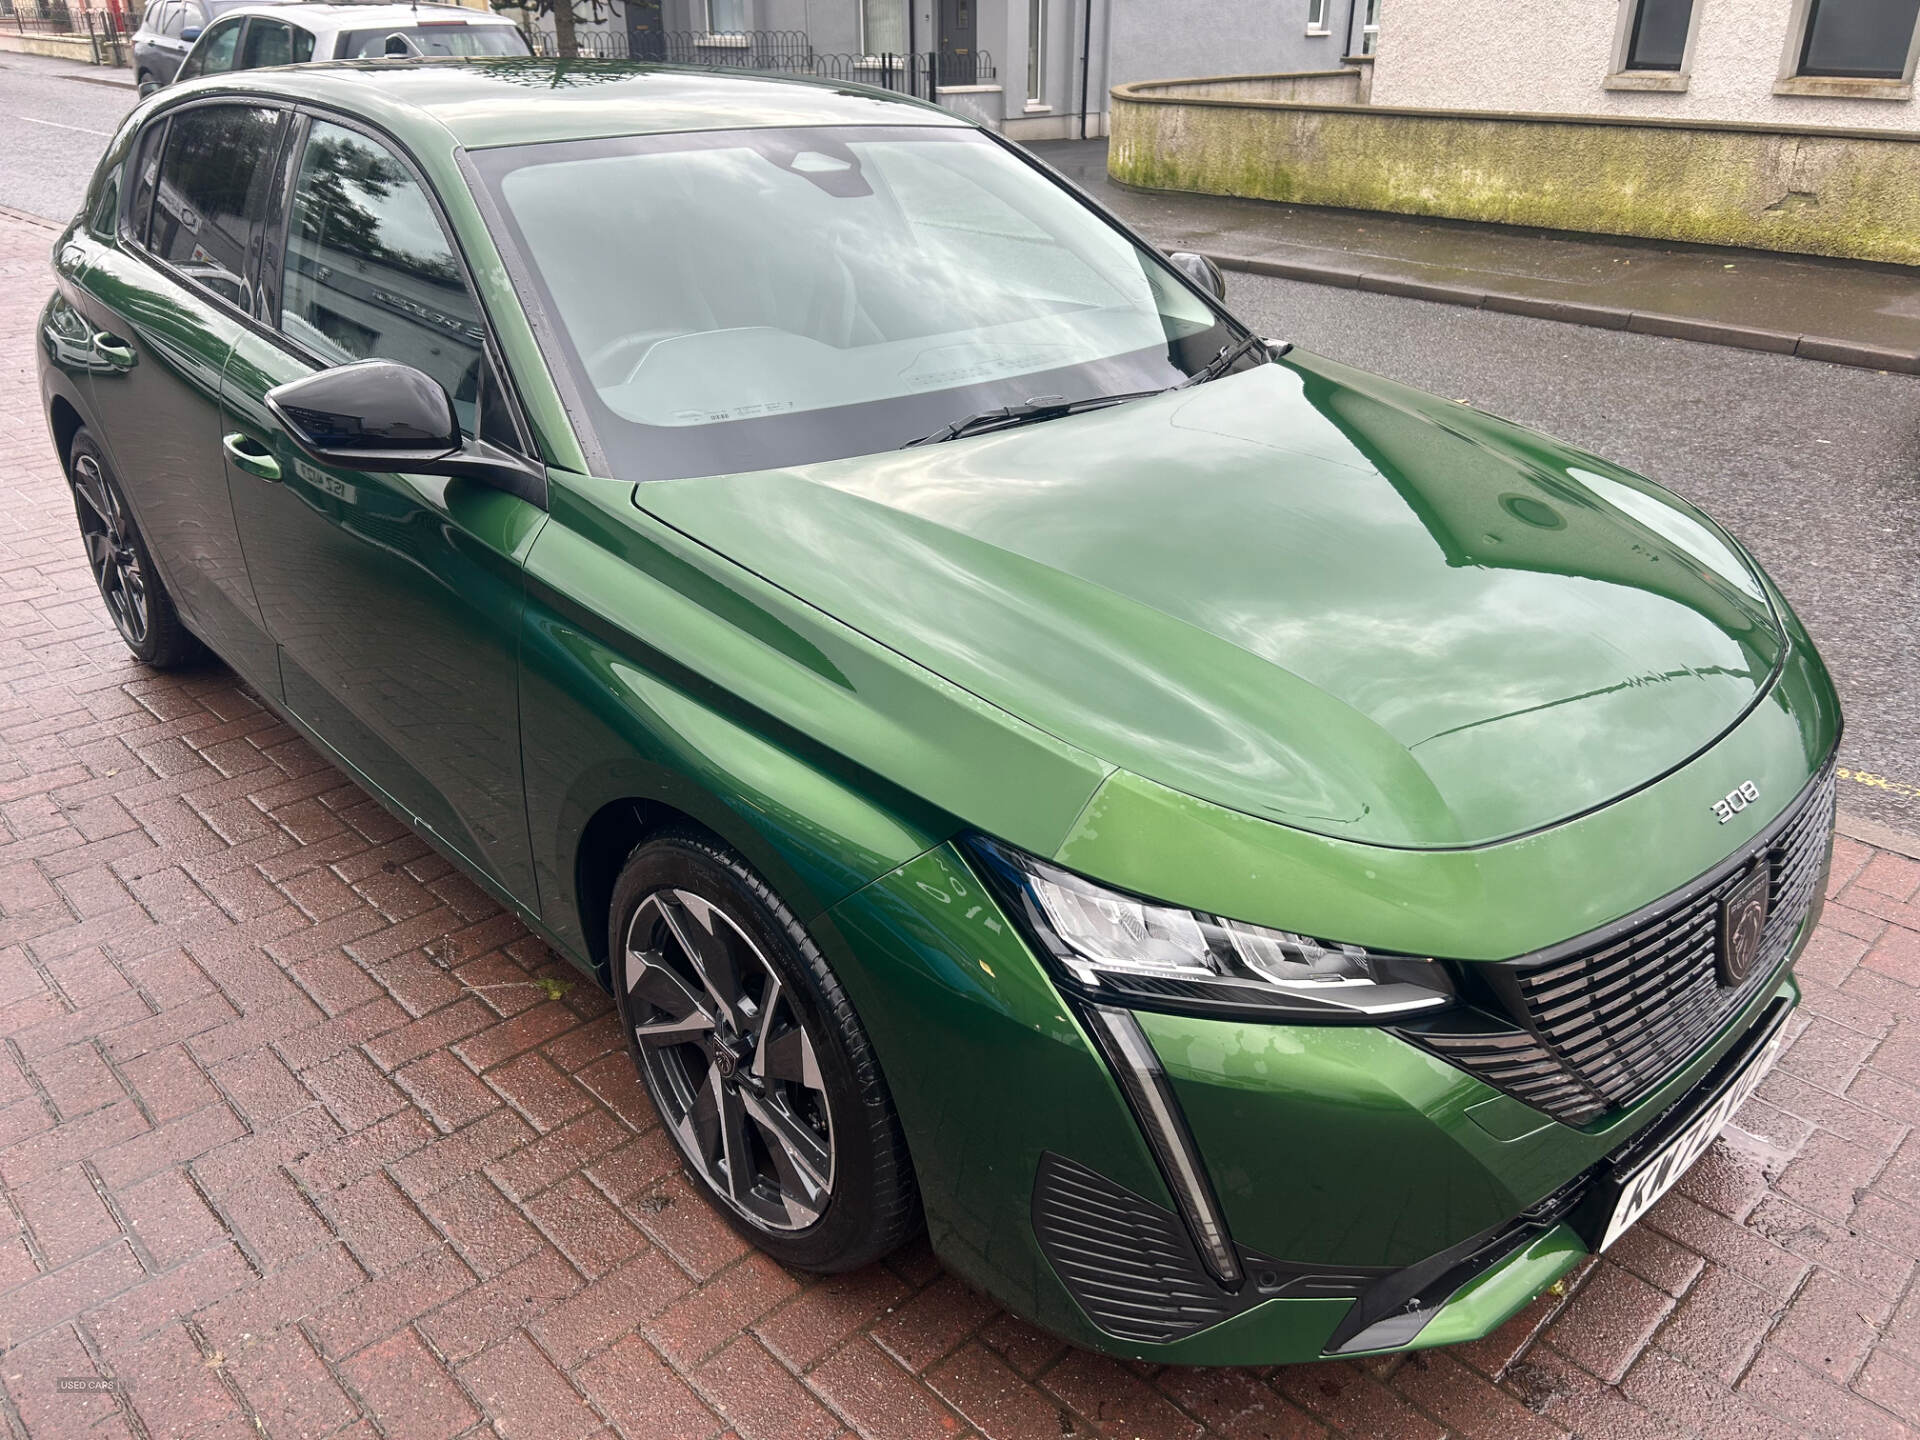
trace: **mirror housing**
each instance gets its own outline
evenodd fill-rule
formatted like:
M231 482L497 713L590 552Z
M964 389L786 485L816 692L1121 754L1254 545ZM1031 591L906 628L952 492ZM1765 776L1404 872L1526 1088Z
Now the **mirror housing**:
M1224 276L1218 265L1206 256L1191 251L1169 252L1168 260L1198 286L1217 300L1225 300L1226 286Z
M463 438L451 400L442 384L415 368L391 361L372 359L334 367L273 388L265 395L268 408L300 450L326 466L351 469L436 475L473 480L516 495L544 508L546 501L546 474L532 462L491 443Z
M189 26L182 29L180 38L183 42L190 43L197 39L203 32L202 27L194 26Z

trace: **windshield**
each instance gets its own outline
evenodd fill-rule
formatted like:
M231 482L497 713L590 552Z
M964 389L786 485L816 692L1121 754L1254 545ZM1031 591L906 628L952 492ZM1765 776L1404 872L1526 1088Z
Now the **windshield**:
M615 474L637 480L753 470L890 450L970 413L1048 395L1074 399L1167 387L1198 371L1237 335L1156 256L1104 222L1069 191L976 132L958 127L850 128L710 132L517 147L476 154L558 332L550 360L575 376Z
M393 52L429 56L525 56L531 53L523 34L511 24L470 24L462 19L349 31L340 36L337 58L381 58ZM394 36L404 37L412 50L388 50L388 39Z

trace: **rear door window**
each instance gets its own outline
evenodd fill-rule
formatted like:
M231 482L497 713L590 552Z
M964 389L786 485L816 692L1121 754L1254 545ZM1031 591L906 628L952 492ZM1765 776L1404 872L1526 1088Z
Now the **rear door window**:
M279 140L282 112L266 107L215 105L194 108L173 116L154 196L149 249L208 291L246 310L251 306L249 256L261 222Z
M218 23L203 36L182 67L180 79L184 81L202 75L224 73L233 69L244 17L235 17Z
M237 68L242 70L278 66L293 63L293 37L291 27L283 21L255 17L246 32L243 51Z
M386 55L467 56L526 56L531 52L519 29L507 24L472 25L462 19L349 31L340 36L335 58L378 58Z

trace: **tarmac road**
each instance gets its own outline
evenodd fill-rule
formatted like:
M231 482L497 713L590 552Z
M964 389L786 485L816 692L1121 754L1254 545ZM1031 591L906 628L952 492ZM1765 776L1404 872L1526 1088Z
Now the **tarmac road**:
M1734 531L1770 569L1815 635L1841 688L1849 723L1841 760L1852 774L1842 788L1843 809L1920 837L1920 506L1920 380L1776 356L1237 274L1228 277L1232 306L1262 332L1529 424L1624 462L1702 505ZM0 203L63 221L77 210L94 161L135 98L131 89L99 83L106 73L84 66L5 54L0 65Z
M102 82L119 73L79 63L0 53L0 204L64 222L77 212L96 161L120 123L137 101L132 86Z

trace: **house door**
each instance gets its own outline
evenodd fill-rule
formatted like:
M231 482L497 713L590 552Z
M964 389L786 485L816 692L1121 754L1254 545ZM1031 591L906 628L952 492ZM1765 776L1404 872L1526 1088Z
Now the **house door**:
M939 70L936 83L944 85L965 85L976 83L976 0L939 0Z
M624 0L624 7L630 58L634 60L663 60L667 59L664 41L661 0Z

